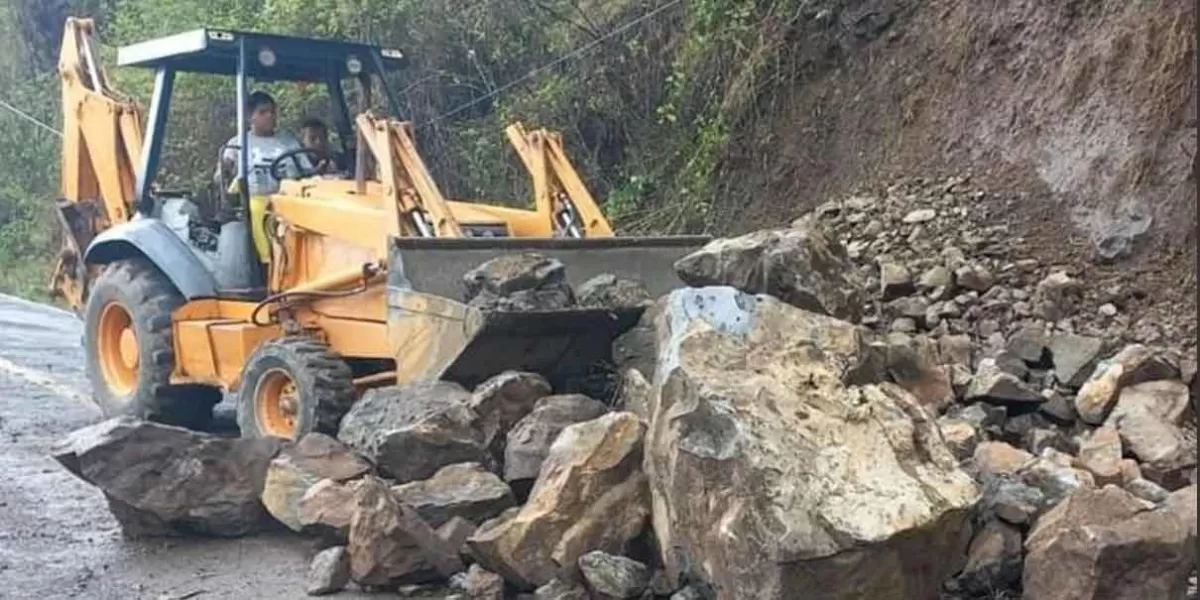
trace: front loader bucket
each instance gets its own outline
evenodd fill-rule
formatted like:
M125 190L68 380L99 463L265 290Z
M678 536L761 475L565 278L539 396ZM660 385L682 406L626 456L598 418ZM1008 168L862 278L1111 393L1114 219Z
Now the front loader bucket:
M471 387L504 370L522 370L542 374L560 391L567 380L585 375L592 366L609 362L612 341L637 323L645 307L577 308L549 311L521 312L484 311L464 303L463 275L488 260L503 254L533 252L560 260L565 266L568 281L573 287L603 273L640 282L656 298L684 285L674 272L673 262L707 243L706 236L655 238L536 239L522 238L394 238L391 243L388 271L388 314L389 338L396 361L399 383L445 379Z

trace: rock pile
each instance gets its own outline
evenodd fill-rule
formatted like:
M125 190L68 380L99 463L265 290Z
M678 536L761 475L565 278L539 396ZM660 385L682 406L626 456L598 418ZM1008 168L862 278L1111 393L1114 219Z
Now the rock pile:
M138 531L241 535L273 523L318 539L305 589L315 596L347 588L449 598L738 600L804 597L817 599L1176 598L1184 594L1196 565L1196 424L1193 347L1168 345L1136 322L1123 323L1119 295L1093 289L1064 268L1011 258L1003 224L983 225L963 180L905 183L879 198L856 197L823 206L787 227L713 242L675 265L686 286L654 300L610 277L571 291L556 261L530 255L493 261L470 274L468 301L493 308L520 310L633 301L648 304L640 323L613 344L622 386L614 404L555 388L539 374L505 371L471 389L447 381L370 390L348 411L335 438L314 433L296 442L223 439L122 418L74 433L55 454L73 472L103 489L123 525ZM1109 300L1117 312L1089 308L1099 299Z

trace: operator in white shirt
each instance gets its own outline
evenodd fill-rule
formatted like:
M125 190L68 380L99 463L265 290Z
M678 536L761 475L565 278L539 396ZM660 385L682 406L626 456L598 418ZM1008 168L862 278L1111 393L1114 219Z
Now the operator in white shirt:
M272 176L269 167L274 159L286 152L303 147L293 135L277 131L276 102L270 95L262 91L255 91L248 98L250 129L248 136L248 144L250 148L250 162L249 189L251 197L275 193L279 188L279 181ZM227 174L240 171L239 136L235 135L226 143L221 156L221 167ZM298 176L295 161L300 161L306 170L312 168L309 158L302 153L284 161L279 168L287 179Z

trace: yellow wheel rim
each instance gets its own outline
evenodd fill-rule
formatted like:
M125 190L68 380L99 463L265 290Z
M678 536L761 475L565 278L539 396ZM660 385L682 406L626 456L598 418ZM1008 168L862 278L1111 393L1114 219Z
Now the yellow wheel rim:
M124 307L114 301L102 308L97 331L97 343L98 359L104 380L111 391L118 395L128 395L136 389L140 362L139 346L130 315Z
M300 400L296 384L284 369L273 369L264 374L259 381L254 394L254 403L257 423L266 435L288 439L294 439L299 414Z

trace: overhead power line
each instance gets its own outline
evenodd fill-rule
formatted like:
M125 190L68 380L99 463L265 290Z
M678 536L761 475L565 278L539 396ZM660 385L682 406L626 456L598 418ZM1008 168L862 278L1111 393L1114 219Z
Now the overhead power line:
M419 129L424 128L452 116L477 104L502 93L513 87L534 77L544 71L581 55L591 50L600 44L616 36L682 2L682 0L670 0L670 1L616 28L573 51L554 60L533 69L523 76L507 83L486 94L457 107L420 125Z
M7 109L23 119L61 138L63 137L62 132L43 122L3 100L0 100L0 106Z

